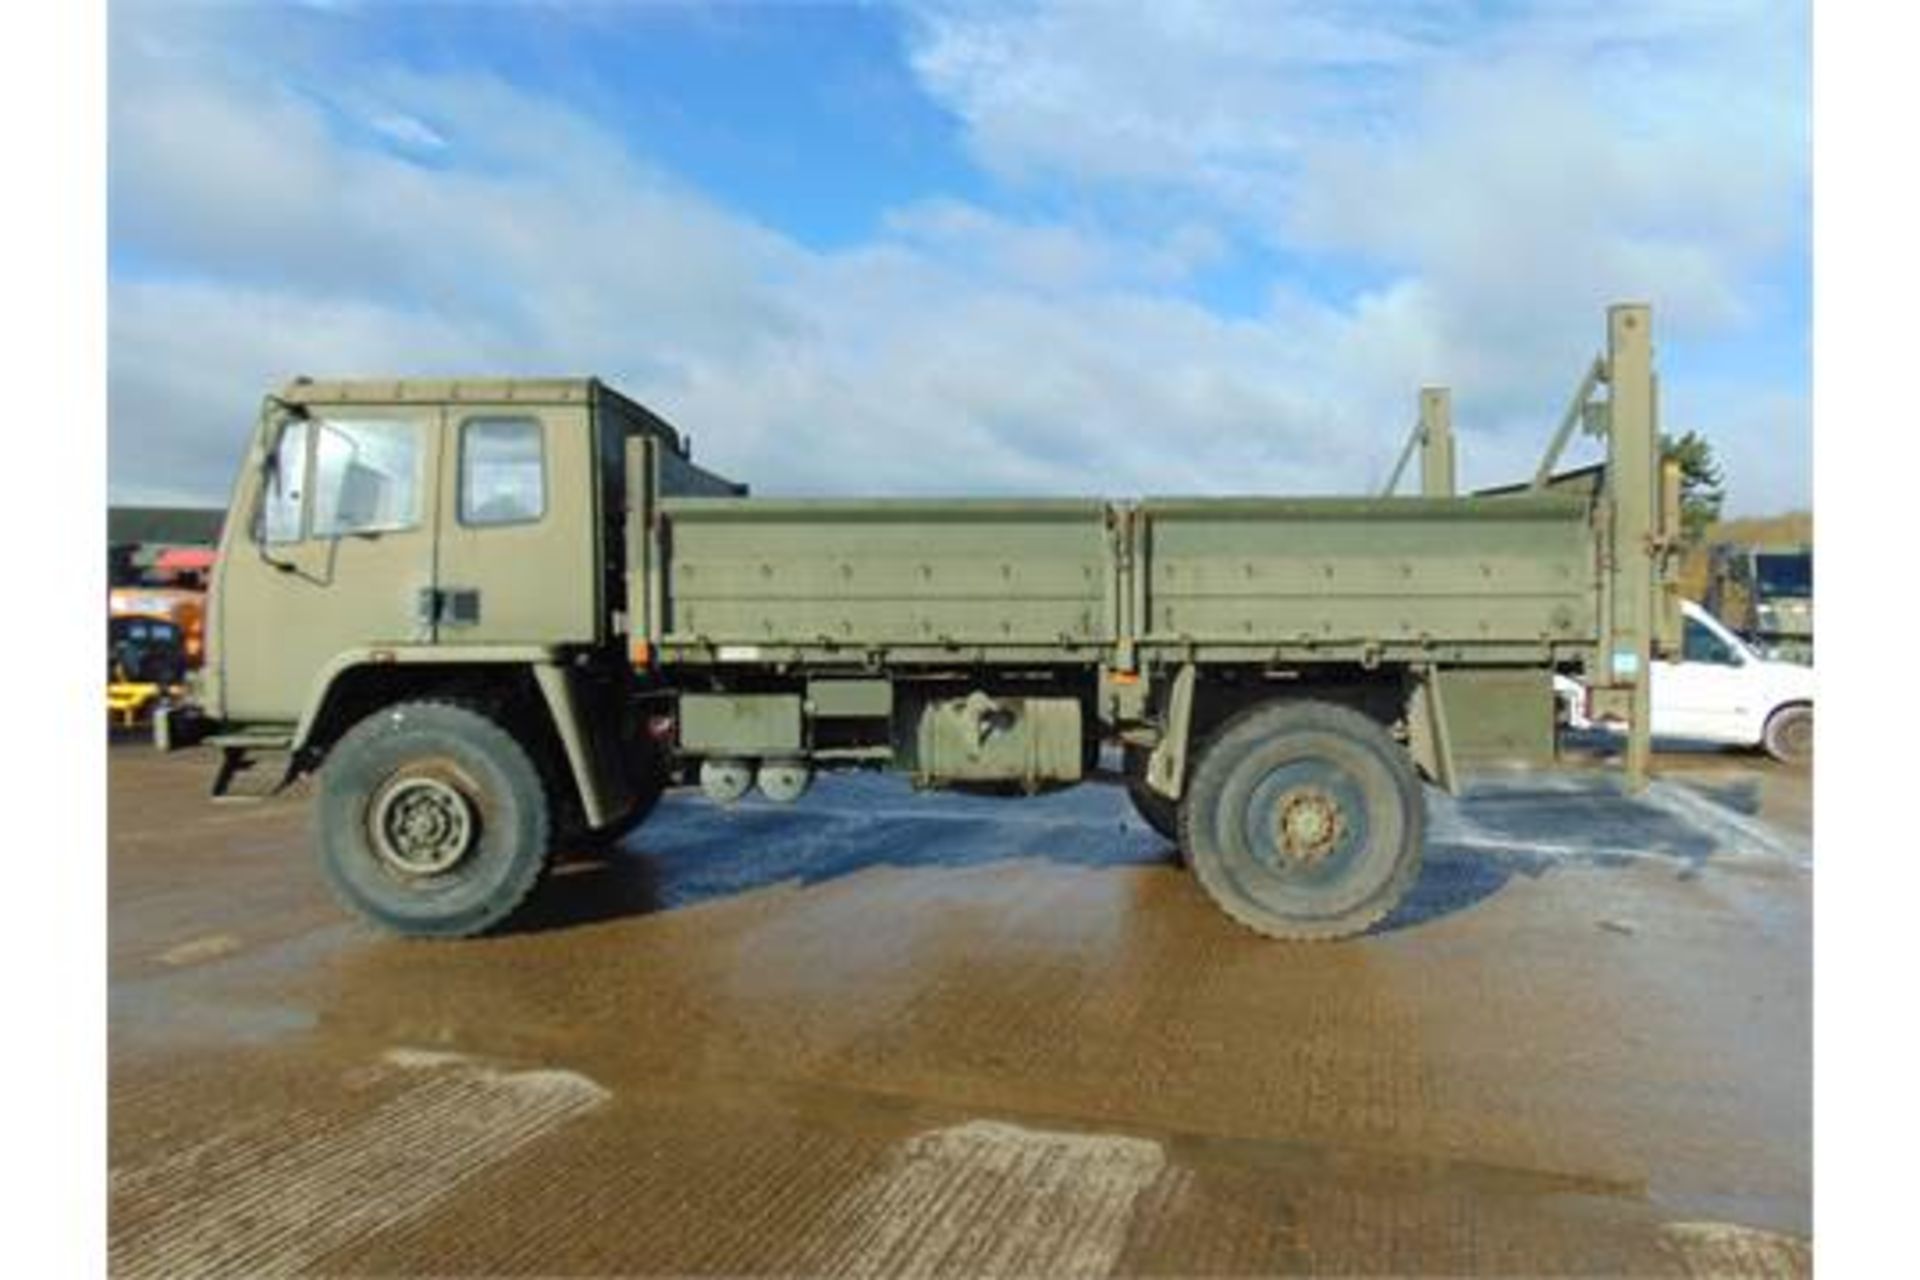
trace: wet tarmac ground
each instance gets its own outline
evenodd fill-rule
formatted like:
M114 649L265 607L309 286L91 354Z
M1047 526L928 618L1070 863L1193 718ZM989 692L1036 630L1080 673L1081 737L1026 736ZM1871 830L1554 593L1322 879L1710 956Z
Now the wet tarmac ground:
M1624 796L1612 764L1483 778L1458 802L1434 793L1427 864L1407 904L1366 938L1331 944L1278 944L1244 933L1213 908L1115 787L1093 786L1027 801L917 795L888 777L831 778L794 807L745 802L727 814L680 794L610 857L568 862L515 933L456 944L394 941L342 915L312 867L302 796L238 808L204 800L211 761L123 744L110 748L110 1255L118 1275L491 1274L1177 1275L1250 1273L1800 1275L1810 1270L1811 848L1808 776L1741 755L1677 756L1645 797Z

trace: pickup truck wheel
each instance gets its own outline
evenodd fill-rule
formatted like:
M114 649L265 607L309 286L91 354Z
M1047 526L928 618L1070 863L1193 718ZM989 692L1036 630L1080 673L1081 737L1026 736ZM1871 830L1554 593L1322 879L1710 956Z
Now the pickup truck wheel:
M1178 822L1178 802L1167 798L1149 787L1146 782L1146 766L1151 753L1142 748L1127 746L1123 754L1127 792L1135 810L1146 824L1163 837L1177 843L1179 839Z
M533 757L505 728L478 710L460 704L422 701L389 706L360 722L335 745L319 774L316 811L318 854L329 886L350 909L391 932L420 937L465 937L499 926L521 905L546 868L552 831L552 811L546 786Z
M1763 746L1768 755L1780 762L1790 764L1804 764L1811 760L1813 752L1813 708L1807 704L1797 704L1778 709L1768 718L1763 735Z
M1220 728L1201 750L1179 810L1183 851L1204 890L1233 920L1265 936L1299 940L1330 939L1360 933L1387 915L1404 896L1418 874L1425 822L1424 796L1408 755L1376 721L1348 707L1314 701L1269 702L1239 714Z

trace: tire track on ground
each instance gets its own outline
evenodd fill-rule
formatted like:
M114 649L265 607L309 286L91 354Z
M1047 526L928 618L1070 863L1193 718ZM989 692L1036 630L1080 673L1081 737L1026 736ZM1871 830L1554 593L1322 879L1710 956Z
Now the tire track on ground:
M1124 1249L1138 1197L1159 1179L1168 1165L1160 1143L1136 1137L1036 1130L997 1121L977 1120L921 1134L902 1144L888 1164L847 1193L813 1225L811 1245L795 1259L797 1272L848 1276L1109 1275Z
M302 1110L272 1126L235 1129L146 1168L128 1170L115 1176L116 1208L131 1221L110 1242L110 1270L122 1276L278 1276L302 1270L339 1248L418 1216L477 1174L606 1100L608 1092L584 1076L561 1070L505 1071L453 1055L396 1051L386 1054L384 1073L419 1077L357 1122L340 1127L336 1118Z

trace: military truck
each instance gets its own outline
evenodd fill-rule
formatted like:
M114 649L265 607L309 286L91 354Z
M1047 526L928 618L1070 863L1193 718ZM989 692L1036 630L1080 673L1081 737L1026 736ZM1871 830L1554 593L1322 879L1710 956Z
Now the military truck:
M215 796L266 795L314 773L318 861L346 906L406 936L465 937L508 922L558 851L615 840L645 819L671 785L697 783L713 801L796 799L821 770L896 769L919 786L1033 793L1089 780L1110 747L1143 818L1177 845L1204 891L1235 921L1274 938L1333 938L1364 931L1390 912L1417 876L1426 821L1423 785L1451 788L1478 759L1548 759L1553 751L1553 672L1578 673L1598 707L1631 719L1630 776L1645 778L1647 666L1678 637L1667 570L1678 525L1676 480L1658 465L1650 311L1632 304L1610 311L1607 345L1577 392L1533 484L1495 495L1355 498L776 499L755 496L694 464L685 437L659 417L596 380L298 381L267 397L234 491L216 572L197 722L170 714L156 729L163 746L206 735L220 754ZM1557 475L1558 455L1579 424L1606 439L1605 466Z
M1811 548L1721 543L1710 548L1704 604L1708 610L1766 657L1809 664L1813 662L1813 560Z

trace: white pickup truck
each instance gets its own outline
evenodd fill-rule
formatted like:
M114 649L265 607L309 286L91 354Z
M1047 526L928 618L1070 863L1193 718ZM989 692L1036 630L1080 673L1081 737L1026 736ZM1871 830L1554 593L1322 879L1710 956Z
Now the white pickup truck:
M1700 606L1683 602L1683 647L1680 661L1655 661L1651 689L1653 737L1758 747L1782 762L1803 763L1812 759L1814 670L1806 665L1763 658ZM1586 689L1566 676L1554 677L1563 723L1574 729L1609 728L1588 718Z

